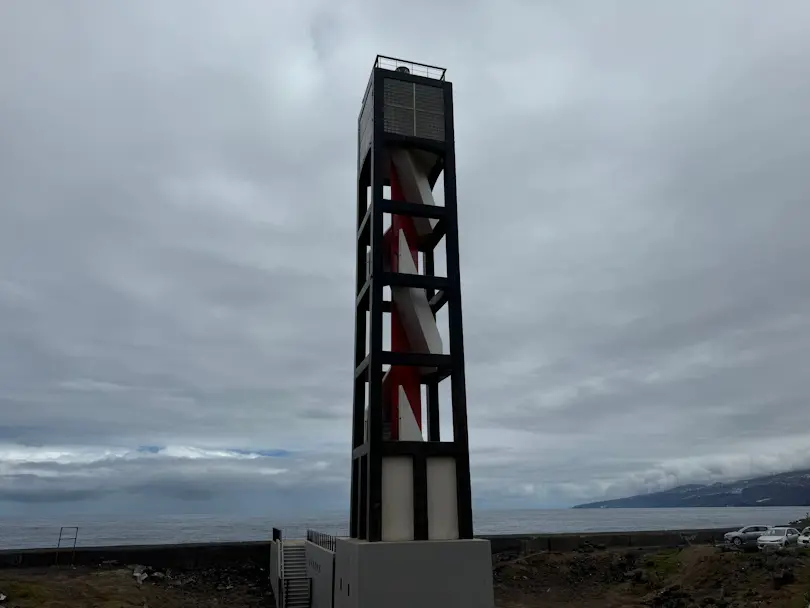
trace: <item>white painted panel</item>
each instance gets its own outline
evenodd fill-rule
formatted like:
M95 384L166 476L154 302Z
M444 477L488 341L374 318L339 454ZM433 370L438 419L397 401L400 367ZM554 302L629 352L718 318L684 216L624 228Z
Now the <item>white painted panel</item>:
M414 261L404 230L400 229L397 237L398 239L398 272L409 274L418 274L418 270Z
M404 441L423 441L424 438L414 416L412 408L404 388L400 385L398 388L398 422L399 440Z
M427 460L427 490L429 533L429 539L434 540L458 539L458 514L455 458L435 457Z
M396 306L409 342L415 352L426 352L434 354L442 354L442 341L436 321L432 314L425 290L418 288L397 287L392 289L392 298ZM417 270L410 252L404 231L400 230L399 239L399 250L398 269L400 273L417 274Z
M382 541L398 541L413 540L414 536L413 507L413 463L411 457L398 457L383 457L382 466Z
M402 190L407 202L429 205L435 205L431 187L426 173L418 161L411 152L401 149L396 149L391 151L391 157L397 172ZM425 236L431 233L438 220L429 218L413 218L416 229L420 236Z

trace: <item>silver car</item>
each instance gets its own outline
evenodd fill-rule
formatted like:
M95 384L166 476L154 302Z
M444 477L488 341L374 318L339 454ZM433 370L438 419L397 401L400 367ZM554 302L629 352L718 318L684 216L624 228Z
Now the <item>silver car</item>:
M757 539L757 544L760 550L782 548L797 544L800 535L798 530L794 528L784 527L776 527L769 530Z
M724 535L725 542L739 548L744 547L756 547L758 538L770 529L772 526L760 525L750 525L742 528L736 531L729 532Z

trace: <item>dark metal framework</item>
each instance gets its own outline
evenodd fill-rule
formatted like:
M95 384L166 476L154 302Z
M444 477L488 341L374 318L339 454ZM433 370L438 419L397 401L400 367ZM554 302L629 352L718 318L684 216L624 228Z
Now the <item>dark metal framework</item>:
M66 546L70 547L71 552L70 565L73 565L75 558L76 547L79 531L79 527L73 526L62 526L60 529L57 547L55 557L55 565L59 567L59 558L60 550L63 549L62 542L73 543ZM71 531L67 535L66 531Z
M359 117L355 336L350 537L380 542L382 533L382 459L387 456L409 456L413 459L414 493L414 540L428 540L427 459L436 456L453 457L456 465L457 505L459 538L472 538L473 534L460 279L452 84L444 79L444 70L440 68L440 76L428 77L415 73L381 67L388 58L378 57L371 74L364 102L374 104ZM448 306L449 354L400 353L383 350L383 321L394 305L382 295L385 286L425 287L434 316L444 306ZM384 439L382 395L383 365L431 367L437 372L422 376L421 383L426 386L427 441L389 441ZM386 78L438 88L443 92L443 140L400 135L385 129L384 82ZM383 187L387 185L390 162L389 152L393 147L430 152L436 160L429 173L431 186L444 171L444 206L432 206L385 199ZM384 263L384 213L437 219L433 234L417 245L423 256L424 274L416 275L388 272ZM451 382L453 441L440 441L438 384L445 378ZM446 245L447 277L434 277L434 250L443 237ZM363 132L364 114L373 112L368 128L373 129L368 147L364 150L368 138ZM399 65L419 65L393 59ZM364 418L368 404L367 434ZM366 261L370 247L370 270Z

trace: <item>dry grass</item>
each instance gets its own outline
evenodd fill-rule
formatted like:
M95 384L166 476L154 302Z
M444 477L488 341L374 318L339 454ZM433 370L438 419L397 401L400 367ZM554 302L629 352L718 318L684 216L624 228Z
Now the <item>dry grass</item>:
M500 608L561 608L566 605L587 608L629 608L635 607L686 608L708 605L738 608L753 606L772 606L782 608L806 608L810 600L810 553L796 551L783 554L765 555L757 553L723 552L709 546L695 546L682 549L647 550L609 550L590 553L540 554L523 561L510 560L496 570L496 605Z
M796 551L785 554L765 555L757 553L725 552L706 546L695 546L682 549L642 550L621 549L559 554L540 553L521 558L497 556L495 572L496 604L499 608L557 608L573 606L584 608L691 608L708 605L741 608L751 606L771 606L781 608L805 608L810 602L810 553ZM267 592L263 572L222 570L175 574L159 579L153 575L140 585L133 579L131 567L112 568L12 569L0 570L0 591L9 596L4 605L10 608L199 608L207 607L256 608L273 606L272 597Z
M272 605L272 598L261 592L238 584L229 589L220 589L214 582L196 581L192 584L181 584L176 581L148 579L140 586L132 576L132 568L103 569L83 568L46 568L38 569L0 570L0 591L8 596L5 605L9 607L28 608L194 608L210 606L241 608L257 608Z

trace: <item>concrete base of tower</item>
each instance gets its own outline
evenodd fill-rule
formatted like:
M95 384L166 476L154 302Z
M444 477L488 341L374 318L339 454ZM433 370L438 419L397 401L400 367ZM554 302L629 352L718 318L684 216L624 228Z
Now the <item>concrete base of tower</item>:
M379 542L371 543L354 539L338 539L335 553L334 576L334 608L445 608L459 606L467 608L494 608L494 597L490 541L480 539L429 541Z

